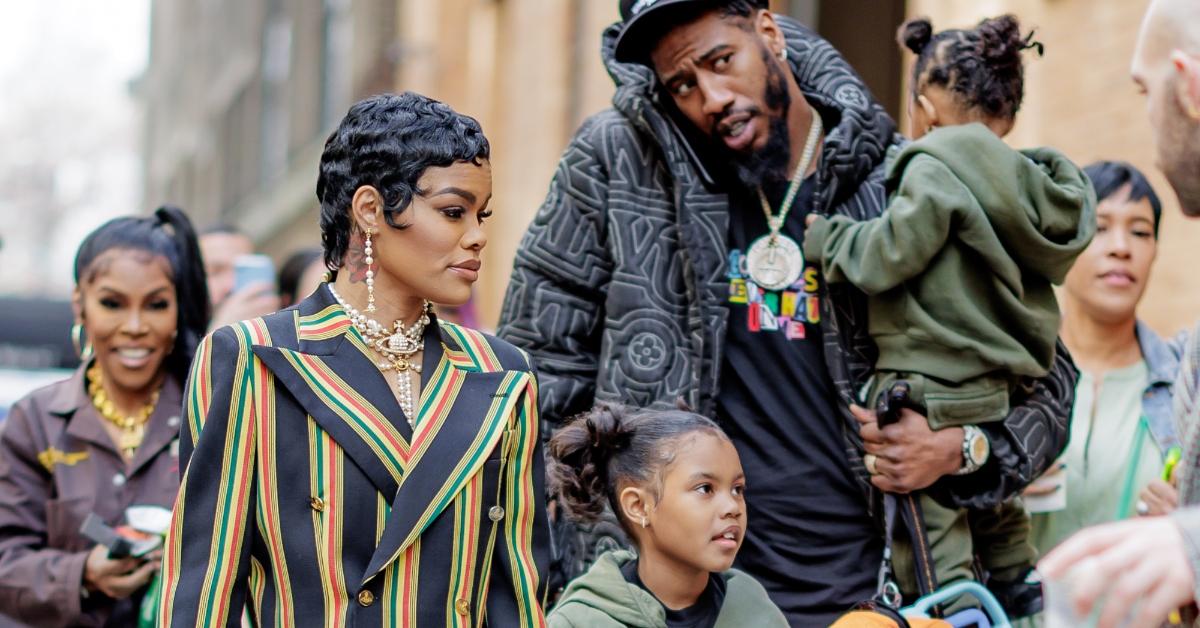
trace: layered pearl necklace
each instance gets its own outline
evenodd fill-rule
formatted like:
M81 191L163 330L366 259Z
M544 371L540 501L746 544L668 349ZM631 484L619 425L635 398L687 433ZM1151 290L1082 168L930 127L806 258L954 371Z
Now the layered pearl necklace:
M412 357L423 348L423 334L430 321L429 314L432 310L432 304L425 300L418 320L406 329L400 320L393 321L390 331L376 320L368 318L347 302L329 285L329 290L339 305L344 309L354 326L370 347L385 359L376 364L383 371L394 370L396 374L396 388L399 404L410 426L415 428L415 411L413 377L419 378L423 367Z

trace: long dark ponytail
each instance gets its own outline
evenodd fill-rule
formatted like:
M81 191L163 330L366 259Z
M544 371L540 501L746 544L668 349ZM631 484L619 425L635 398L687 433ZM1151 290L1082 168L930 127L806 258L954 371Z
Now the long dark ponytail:
M77 285L91 280L96 270L93 265L98 257L109 250L118 249L142 251L165 258L170 266L177 299L177 336L171 353L166 362L168 370L181 384L185 381L198 344L206 332L211 313L207 285L196 233L184 211L172 206L161 206L149 217L121 217L108 221L89 234L78 249L74 265L74 278Z

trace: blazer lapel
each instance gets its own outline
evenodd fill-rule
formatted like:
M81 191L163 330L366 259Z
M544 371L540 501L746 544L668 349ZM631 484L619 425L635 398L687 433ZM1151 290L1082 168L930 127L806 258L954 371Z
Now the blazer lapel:
M333 438L383 495L394 496L408 464L411 432L387 381L367 355L365 346L342 309L333 302L323 285L304 305L296 314L298 349L255 345L252 350L274 374L277 382L286 388L312 418Z
M396 494L390 516L378 546L363 577L364 583L376 575L408 548L443 511L501 442L521 395L530 383L530 374L522 371L480 371L477 363L454 346L458 344L443 330L446 354L423 390L409 465Z

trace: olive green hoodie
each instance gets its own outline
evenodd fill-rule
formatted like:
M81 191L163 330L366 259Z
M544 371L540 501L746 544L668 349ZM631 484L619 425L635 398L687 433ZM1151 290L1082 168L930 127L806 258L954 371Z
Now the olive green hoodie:
M601 555L587 572L570 583L547 618L550 628L666 628L666 614L662 604L651 594L640 587L625 580L620 567L636 558L633 553L625 550L614 550ZM719 574L725 580L726 592L715 626L719 628L786 628L788 624L780 611L770 600L762 586L750 576L734 568Z
M888 209L878 218L857 222L841 216L817 219L807 230L804 243L805 258L820 265L827 282L850 282L868 295L869 330L880 351L876 370L921 373L953 383L996 372L1035 377L1044 376L1052 362L1060 317L1052 285L1061 283L1074 260L1087 246L1095 232L1095 194L1084 172L1064 155L1050 147L1016 151L979 123L939 128L898 152L887 170Z

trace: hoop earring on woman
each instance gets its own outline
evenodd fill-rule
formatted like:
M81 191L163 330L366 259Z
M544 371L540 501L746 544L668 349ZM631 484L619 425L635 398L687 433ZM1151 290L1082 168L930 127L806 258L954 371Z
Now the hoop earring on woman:
M373 250L371 237L373 230L367 227L364 253L367 266L366 276L367 296L367 305L365 309L366 312L376 312L374 289Z
M80 323L75 323L72 327L70 332L72 344L76 354L82 362L86 362L93 356L93 349L90 340L86 339L84 326Z

